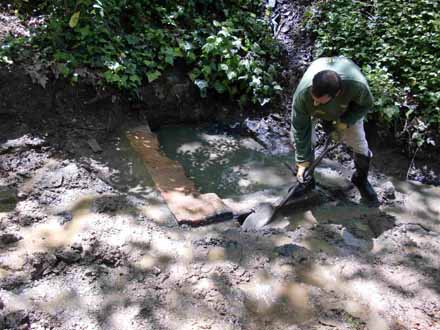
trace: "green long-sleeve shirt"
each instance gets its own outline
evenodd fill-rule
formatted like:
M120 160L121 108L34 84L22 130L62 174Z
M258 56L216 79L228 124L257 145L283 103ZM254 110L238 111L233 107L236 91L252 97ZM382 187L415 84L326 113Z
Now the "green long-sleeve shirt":
M368 111L372 108L374 101L366 79L357 65L347 58L340 56L341 57L324 58L320 58L314 61L306 71L295 91L293 96L292 109L291 126L293 141L296 150L295 157L296 162L313 161L312 144L311 138L312 130L312 118L319 118L328 121L339 121L347 124L350 126L365 116ZM311 94L312 81L315 74L324 70L332 70L336 72L340 75L342 82L342 89L339 94L326 104L315 106Z

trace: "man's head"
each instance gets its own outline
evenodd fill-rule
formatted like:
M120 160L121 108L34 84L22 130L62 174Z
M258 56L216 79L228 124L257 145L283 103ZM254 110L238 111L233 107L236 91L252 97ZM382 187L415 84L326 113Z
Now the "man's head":
M315 75L312 81L312 89L311 91L315 106L328 103L332 99L339 94L342 86L340 76L335 71L329 70L323 70Z

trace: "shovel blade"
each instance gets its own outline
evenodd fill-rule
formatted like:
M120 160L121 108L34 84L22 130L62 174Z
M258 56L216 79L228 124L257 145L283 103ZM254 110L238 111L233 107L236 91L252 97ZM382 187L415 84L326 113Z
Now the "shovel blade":
M275 209L273 205L269 203L263 203L258 206L255 211L248 216L245 220L242 226L243 229L260 229L269 223L275 211Z

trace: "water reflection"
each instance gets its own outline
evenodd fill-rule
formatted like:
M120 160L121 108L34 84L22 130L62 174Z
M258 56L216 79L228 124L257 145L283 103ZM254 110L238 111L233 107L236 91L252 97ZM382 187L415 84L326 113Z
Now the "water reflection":
M293 155L271 155L259 144L253 139L228 132L224 132L207 127L179 127L164 127L157 132L163 150L167 156L180 162L189 176L195 183L202 193L214 192L223 198L254 192L264 189L278 187L292 180L292 175L283 162L292 163Z

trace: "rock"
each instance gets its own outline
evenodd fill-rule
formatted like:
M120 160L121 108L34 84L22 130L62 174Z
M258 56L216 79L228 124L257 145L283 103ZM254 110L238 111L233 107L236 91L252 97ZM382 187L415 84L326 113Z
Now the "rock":
M41 252L35 254L27 257L27 262L26 262L30 267L30 271L32 280L36 280L40 278L43 274L43 273L47 273L45 271L56 264L57 260L57 258L53 255L46 253Z
M71 249L74 250L79 251L81 253L83 251L83 247L82 245L78 243L75 243L71 245Z
M281 29L282 34L283 33L286 33L290 31L290 27L289 23L291 22L287 22Z
M62 225L63 225L73 220L73 216L72 212L66 211L64 211L59 213L56 215L60 217L59 223Z
M33 223L38 221L40 219L37 219L31 216L19 216L18 219L18 223L22 226L29 226Z
M17 234L6 233L2 233L4 234L0 234L0 244L5 245L9 244L14 243L24 238Z
M387 199L391 199L393 200L396 198L395 193L395 188L392 182L388 181L382 186L383 197Z
M98 213L113 213L131 206L130 202L127 200L126 196L122 195L106 195L108 196L103 196L93 201L92 207L92 211Z
M19 191L17 194L17 198L20 200L23 200L27 198L29 194L27 192L23 191Z
M293 244L286 244L275 248L275 252L279 255L283 257L287 257L295 259L295 260L300 262L308 258L310 255L309 251L303 247Z
M362 249L368 249L369 247L369 243L365 240L356 238L345 228L343 228L342 231L341 235L343 240L346 245L357 248Z
M274 8L276 7L277 1L275 0L269 0L267 4L267 7Z
M42 138L34 137L29 135L25 135L21 137L13 140L9 140L5 143L2 146L3 149L20 148L28 147L37 148L41 147L46 143L45 140L41 139Z
M19 311L14 311L7 313L6 312L4 316L0 314L0 328L3 329L27 329L29 324L29 317L27 313L23 310L17 310Z
M352 185L350 181L335 170L331 168L320 167L320 168L315 169L315 178L318 183L328 189L333 190L340 190L345 191L351 189Z
M75 250L70 248L65 250L55 252L55 256L60 260L66 262L64 263L70 264L74 263L80 260L81 258L81 251Z

